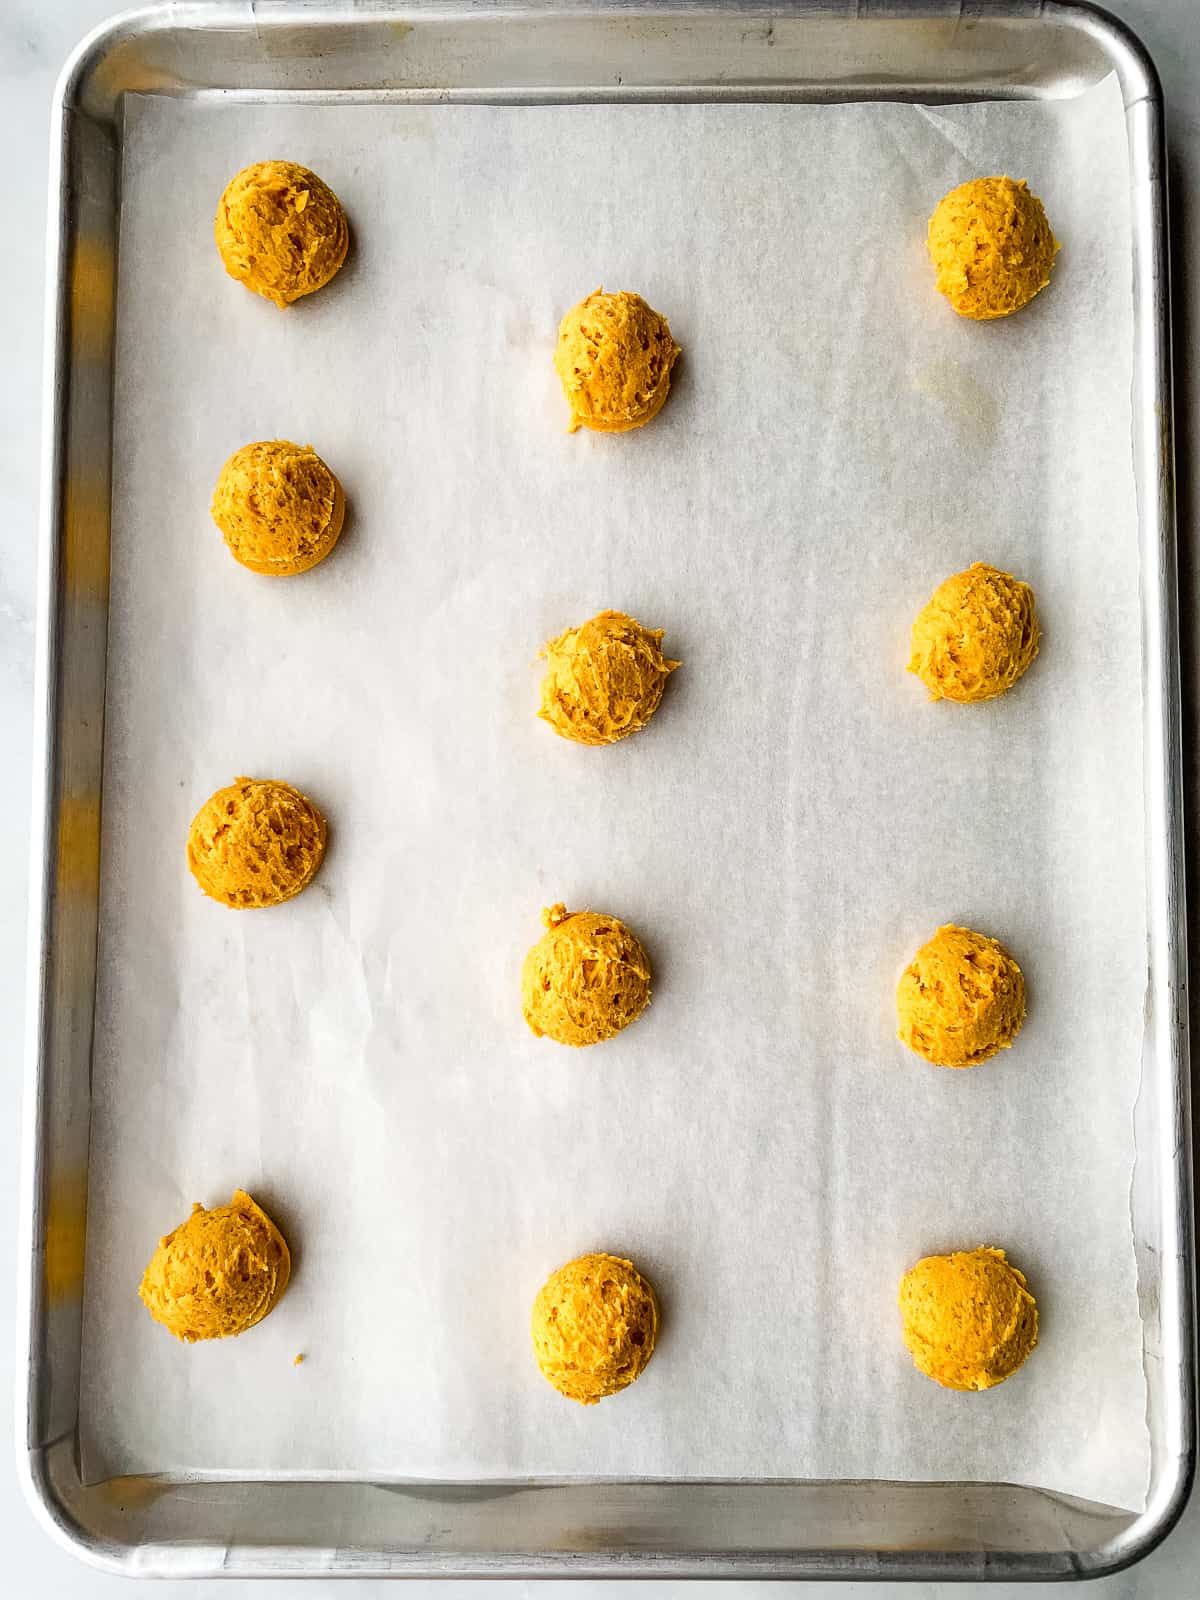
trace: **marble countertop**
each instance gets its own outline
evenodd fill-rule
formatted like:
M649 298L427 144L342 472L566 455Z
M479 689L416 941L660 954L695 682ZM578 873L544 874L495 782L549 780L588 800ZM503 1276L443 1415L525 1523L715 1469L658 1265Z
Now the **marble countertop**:
M57 70L78 38L115 9L116 0L7 0L0 12L0 124L6 150L6 248L0 256L0 302L5 310L5 380L0 387L0 716L8 745L7 780L0 787L0 833L10 842L0 862L0 1015L7 1017L3 1093L9 1112L0 1125L0 1433L12 1439L15 1218L17 1211L17 1114L21 1077L32 688L34 559L38 492L48 108ZM1197 663L1187 624L1200 604L1194 552L1200 543L1200 513L1189 449L1200 435L1200 381L1190 376L1187 359L1200 336L1200 35L1196 0L1107 0L1108 7L1135 27L1157 62L1166 93L1170 150L1182 586L1185 623L1185 677L1194 684ZM0 1583L13 1595L96 1600L135 1593L134 1581L92 1571L50 1541L22 1502L11 1448L0 1452ZM1192 1600L1200 1587L1200 1498L1197 1494L1178 1529L1156 1553L1130 1571L1088 1586L1087 1594L1103 1600ZM1058 1586L898 1584L810 1584L807 1594L844 1600L869 1591L873 1600L955 1600L1064 1594ZM476 1595L560 1591L580 1600L603 1591L626 1600L646 1594L665 1600L684 1584L516 1583L485 1585L466 1583L410 1586L450 1600L470 1591ZM207 1582L145 1583L136 1591L165 1597L263 1597L296 1588L292 1583ZM304 1596L383 1594L385 1583L316 1581L304 1585ZM762 1600L785 1585L711 1585L706 1593L744 1591ZM1190 752L1198 750L1194 686L1187 707ZM1193 754L1188 761L1192 792L1196 777Z

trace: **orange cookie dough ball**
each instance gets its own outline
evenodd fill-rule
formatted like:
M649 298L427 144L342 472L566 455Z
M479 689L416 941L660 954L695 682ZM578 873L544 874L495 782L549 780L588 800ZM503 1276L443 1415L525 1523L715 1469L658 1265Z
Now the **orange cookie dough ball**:
M546 1036L562 1044L580 1047L613 1038L641 1014L650 999L650 972L647 954L633 933L616 918L587 911L570 914L561 903L543 911L546 933L528 952L522 968L521 981L523 1016L536 1037Z
M1038 655L1040 634L1032 588L1013 576L981 562L943 581L912 624L910 671L921 679L933 700L946 699L964 703L988 700L1003 694L1017 682Z
M280 781L239 778L231 785L216 792L197 813L191 825L187 845L188 865L201 889L212 898L236 909L279 905L304 889L319 868L326 846L326 822L315 806L301 792Z
M643 728L660 704L666 679L681 663L664 657L661 647L663 630L648 630L631 617L617 611L605 611L547 643L541 653L548 665L542 684L539 715L563 738L591 746L608 745Z
M233 454L222 468L213 497L211 513L233 557L250 570L263 575L288 576L309 570L327 556L338 540L344 522L345 498L339 481L314 450L282 439L247 444Z
M905 1045L935 1065L956 1068L973 1067L1011 1046L1025 1018L1025 983L1020 967L999 941L967 929L947 924L923 945L902 975L897 990L898 1036Z
M653 1353L659 1328L659 1310L654 1290L628 1260L598 1252L575 1259L553 1273L535 1298L531 1318L531 1332L536 1360L543 1375L561 1395L588 1406L631 1385L644 1370Z
M326 285L343 265L348 249L349 233L346 215L336 195L315 173L295 163L272 160L252 164L236 174L224 191L217 206L214 229L217 247L228 274L282 308Z
M936 272L936 286L961 316L976 320L1000 318L1021 309L1048 283L1057 245L1040 200L1029 191L1025 182L996 176L968 181L948 193L937 205L928 225L928 250Z
M597 291L567 312L560 324L554 362L571 410L570 432L582 427L601 432L621 432L640 427L657 416L668 396L672 366L680 352L673 340L667 320L636 294Z
M985 1390L1002 1382L1018 1370L1038 1343L1037 1306L1023 1274L1007 1262L1003 1249L985 1248L923 1258L902 1278L899 1293L905 1343L918 1369L943 1387L963 1391Z
M290 1274L290 1250L276 1226L249 1194L236 1189L230 1204L207 1210L197 1202L188 1220L162 1238L146 1269L139 1294L153 1318L183 1342L192 1342L238 1335L262 1320L273 1308L286 1289Z

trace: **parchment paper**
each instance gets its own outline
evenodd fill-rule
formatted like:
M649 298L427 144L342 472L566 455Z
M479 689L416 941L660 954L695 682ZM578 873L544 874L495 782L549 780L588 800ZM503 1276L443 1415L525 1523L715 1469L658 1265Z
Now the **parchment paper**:
M101 947L81 1429L86 1473L777 1476L1011 1480L1139 1508L1149 1459L1128 1197L1145 965L1138 572L1130 436L1131 320L1126 146L1112 82L1071 104L962 107L698 105L557 108L256 106L150 98L130 102L123 182ZM245 1185L277 1216L295 1250L295 1280L277 1311L244 1339L185 1349L149 1320L135 1291L159 1233ZM1041 1347L1018 1378L984 1396L945 1393L914 1371L899 1335L896 1284L923 1252L999 1242L1028 1274L1042 1310ZM559 1398L537 1374L527 1338L530 1300L551 1268L594 1247L629 1253L661 1289L666 1327L648 1374L626 1395L586 1411ZM283 314L225 278L210 223L224 181L245 162L279 154L316 167L348 205L354 254L332 287ZM201 898L184 865L186 827L207 794L241 774L284 777L312 795L331 820L330 854L313 888L283 910L236 914ZM934 1070L895 1042L894 981L916 946L949 919L1001 936L1027 971L1031 1012L1015 1050L974 1072ZM923 237L933 203L968 175L1027 176L1064 244L1051 289L1011 322L962 323L934 292ZM645 939L655 968L654 1005L624 1037L584 1053L533 1040L519 1017L518 970L545 903L619 914ZM279 436L314 443L346 485L351 522L333 558L296 580L257 579L231 561L207 513L220 464L242 442ZM1033 582L1046 634L1041 658L1013 695L986 707L931 705L905 669L910 619L940 579L980 558ZM570 436L551 357L558 316L599 283L639 291L668 315L685 355L660 420L628 437ZM661 627L681 666L647 732L607 751L562 743L534 716L542 641L607 605Z

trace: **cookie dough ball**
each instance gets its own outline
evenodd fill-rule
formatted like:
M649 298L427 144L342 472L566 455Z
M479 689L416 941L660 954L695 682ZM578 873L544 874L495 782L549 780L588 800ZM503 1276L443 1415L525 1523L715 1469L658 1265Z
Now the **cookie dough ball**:
M1009 691L1038 655L1040 636L1032 588L1014 577L982 562L943 581L912 624L910 670L926 685L931 698L967 702L985 701Z
M901 977L896 994L900 1040L934 1065L956 1068L972 1067L1011 1046L1025 1018L1025 982L1019 965L998 941L964 928L946 924L921 948Z
M978 321L1004 317L1022 308L1048 283L1058 247L1040 200L1029 191L1025 182L997 176L971 180L950 191L939 203L928 224L928 250L936 272L936 286L961 316Z
M326 823L318 809L301 793L282 781L241 778L217 792L200 808L191 825L187 845L188 865L204 894L236 909L279 905L304 889L319 868L326 845Z
M672 338L667 320L636 294L597 291L570 310L560 323L554 362L572 413L568 431L574 432L581 426L599 432L621 432L640 427L658 415L669 393L671 369L680 352Z
M310 446L300 446L284 439L249 443L233 454L221 469L212 503L212 515L232 555L242 565L259 574L285 576L306 572L327 556L338 540L344 522L345 498L337 478Z
M593 746L609 745L644 727L661 702L665 680L681 663L665 658L660 647L664 629L649 630L626 614L609 609L547 643L541 653L549 665L541 687L540 716L563 738Z
M924 1257L902 1278L899 1294L904 1340L918 1369L944 1387L962 1391L984 1390L999 1384L1016 1372L1038 1343L1038 1311L1023 1274L1007 1262L1003 1249L980 1248L970 1251Z
M531 1332L536 1360L544 1377L564 1396L588 1406L631 1385L644 1370L653 1353L659 1326L659 1310L654 1290L628 1260L598 1252L575 1259L553 1273L535 1298L531 1318Z
M295 163L271 160L248 165L229 182L218 203L214 226L216 244L227 273L253 291L273 301L280 309L326 285L341 267L347 254L349 234L345 212L335 193L313 172Z
M650 999L650 972L647 954L633 933L616 918L587 911L570 914L561 903L543 911L546 933L527 953L521 975L523 1015L535 1037L547 1036L561 1044L582 1047L614 1037L642 1013Z
M151 1316L183 1342L193 1342L239 1335L263 1319L282 1296L290 1278L290 1250L276 1226L249 1194L236 1189L230 1204L207 1210L197 1202L187 1221L162 1238L145 1271L139 1293Z

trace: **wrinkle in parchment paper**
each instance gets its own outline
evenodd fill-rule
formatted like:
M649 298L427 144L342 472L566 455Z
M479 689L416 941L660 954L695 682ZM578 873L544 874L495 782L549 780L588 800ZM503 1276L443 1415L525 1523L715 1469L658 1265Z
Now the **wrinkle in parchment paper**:
M494 1477L544 1474L1002 1479L1138 1508L1149 1460L1128 1197L1144 954L1138 573L1130 440L1130 248L1124 125L1112 82L1074 102L921 109L894 105L284 106L131 98L124 154L103 869L81 1429L85 1471ZM158 1234L241 1183L276 1215L295 1253L292 1286L273 1315L241 1340L184 1349L150 1322L135 1291ZM943 1393L912 1369L894 1304L899 1276L923 1252L996 1242L1029 1276L1041 1309L1041 1346L1018 1377L984 1396ZM629 1253L660 1289L665 1327L653 1364L632 1391L585 1412L539 1378L528 1346L529 1303L552 1267L595 1247ZM276 154L311 165L334 186L352 217L352 257L328 289L282 314L224 277L211 242L211 211L232 171ZM534 1040L520 1021L517 971L545 904L560 900L621 915L645 942L655 969L654 1004L616 1041L579 1053ZM951 919L1003 938L1028 974L1030 1016L1014 1050L971 1073L933 1070L895 1042L894 981L917 945ZM279 911L238 914L202 899L183 862L188 821L209 792L243 772L297 783L330 818L330 852L315 885ZM923 236L935 200L967 176L1025 176L1064 243L1049 290L1007 323L963 324L934 292ZM981 558L1033 583L1045 636L1040 659L1010 697L983 707L930 706L905 668L910 619L942 577ZM206 510L220 463L249 439L311 441L346 485L351 517L332 558L296 580L256 578L231 562ZM637 435L572 437L550 358L559 315L598 284L638 291L667 316L684 351L664 413ZM649 729L606 751L566 745L535 718L541 643L607 605L661 628L679 668Z

